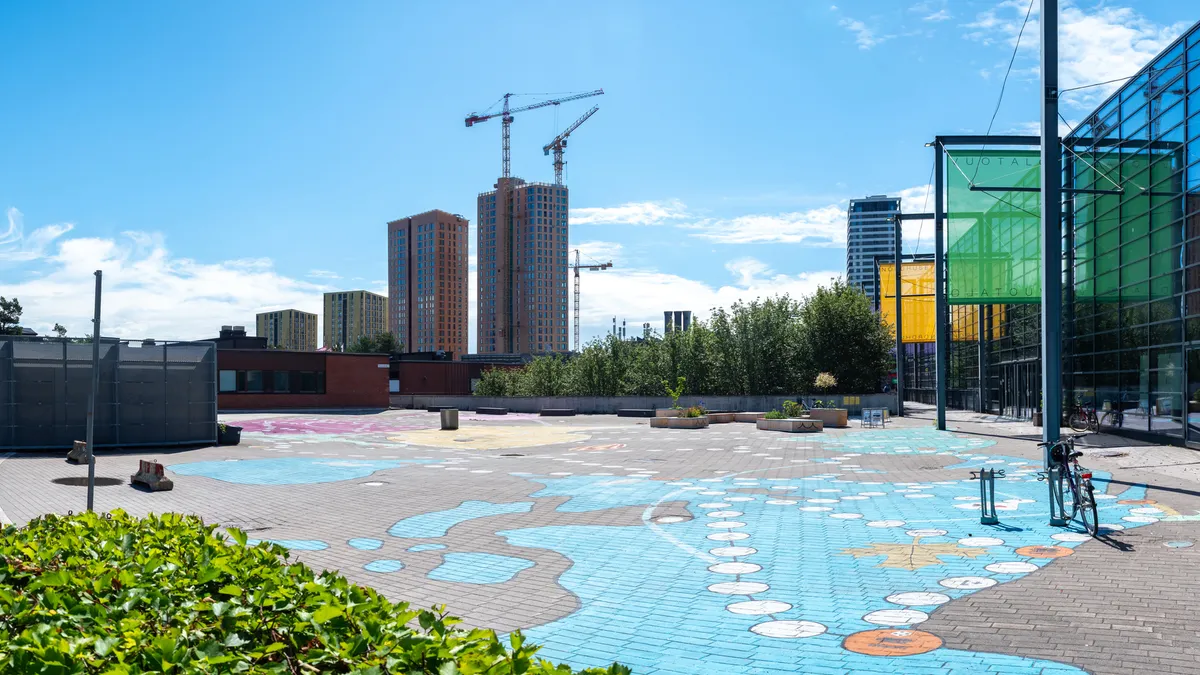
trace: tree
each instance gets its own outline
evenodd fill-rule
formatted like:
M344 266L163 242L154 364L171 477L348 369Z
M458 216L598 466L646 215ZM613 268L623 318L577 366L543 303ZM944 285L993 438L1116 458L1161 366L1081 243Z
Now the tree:
M890 328L871 310L869 299L859 290L837 279L830 288L822 287L803 304L800 314L802 325L801 332L806 364L803 370L803 382L808 383L814 382L818 373L829 373L836 379L836 392L847 393L867 393L876 391L881 377L886 376L892 340Z
M19 324L23 310L16 296L11 301L0 295L0 334L17 335L21 334L21 328Z
M346 348L346 352L357 353L366 353L387 354L400 353L402 346L392 333L384 331L373 335L362 335L357 338Z
M52 330L59 338L64 338L68 332L66 328L59 323L56 322Z

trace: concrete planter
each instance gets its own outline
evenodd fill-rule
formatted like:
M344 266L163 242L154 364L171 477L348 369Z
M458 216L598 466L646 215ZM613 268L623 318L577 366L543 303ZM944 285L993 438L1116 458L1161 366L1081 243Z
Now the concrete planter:
M826 427L831 427L842 428L848 426L848 410L844 408L813 408L808 411L812 418L821 420Z
M731 423L735 422L738 413L728 412L721 412L717 413L711 412L707 414L710 424L718 424Z
M660 408L655 411L655 417L663 418L674 417L678 417L683 412L682 408L678 409L674 408Z
M754 423L759 419L763 418L765 414L764 412L739 412L735 414L735 421L741 423Z
M709 424L709 420L707 416L693 418L671 417L657 417L652 419L650 425L653 428L684 429L696 429L707 428Z
M758 430L778 431L790 433L810 433L823 431L823 421L813 418L803 418L769 419L763 418L756 421Z

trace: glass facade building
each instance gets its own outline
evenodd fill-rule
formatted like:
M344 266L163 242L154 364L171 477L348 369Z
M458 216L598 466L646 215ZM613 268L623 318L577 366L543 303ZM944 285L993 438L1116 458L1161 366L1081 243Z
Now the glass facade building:
M1160 442L1200 444L1200 27L1198 23L1120 88L1064 138L1063 187L1094 192L1064 192L1063 336L1065 409L1076 402L1096 405L1097 411L1120 410L1123 414L1109 417L1122 433ZM949 406L1028 418L1041 405L1040 305L1036 304L950 305ZM906 399L934 403L934 345L906 344Z

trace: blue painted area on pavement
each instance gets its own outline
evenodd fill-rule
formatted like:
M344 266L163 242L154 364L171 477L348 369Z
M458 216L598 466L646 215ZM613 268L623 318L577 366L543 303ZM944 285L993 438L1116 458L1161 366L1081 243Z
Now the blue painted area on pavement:
M432 463L437 460L364 460L287 457L281 458L240 460L236 461L211 461L177 464L167 467L175 474L189 476L201 476L230 483L253 485L288 485L326 483L361 478L380 470L397 468L409 464L421 464Z
M396 560L383 559L370 562L364 565L366 571L378 573L386 573L398 571L405 567L402 561Z
M409 552L420 552L438 550L443 550L447 548L447 546L443 544L438 544L431 543L427 544L423 544L415 545L406 549Z
M444 536L451 527L470 520L489 516L529 512L534 502L494 503L483 501L464 501L459 506L452 509L422 514L400 520L387 530L389 535L402 538L432 538Z
M754 472L724 476L720 482L673 481L586 476L530 478L546 486L533 496L571 496L561 512L685 501L693 519L667 524L654 523L650 509L641 527L551 526L499 531L512 545L554 550L574 562L558 582L580 599L581 608L567 617L523 631L530 639L544 645L541 655L580 667L605 665L617 658L642 672L712 675L743 672L777 675L796 672L1011 673L1081 673L1071 665L1007 655L949 650L919 626L937 606L982 589L1020 578L1065 555L1089 537L1076 530L1050 527L1046 521L1047 487L1036 479L1037 462L984 453L994 442L930 430L899 429L852 432L821 442L824 450L845 453L819 463L831 473L788 479L766 479ZM905 483L870 482L852 474L858 462L873 454L942 454L961 459L962 479ZM1151 505L1118 503L1117 496L1100 494L1100 520L1114 529L1138 527L1166 514ZM967 479L965 468L1006 468L996 487L1002 526L979 525L978 482ZM891 643L910 650L904 658L880 655ZM1119 500L1139 500L1146 492L1142 485L1123 492ZM609 637L613 645L578 639L581 635ZM1097 491L1103 493L1107 478L1096 471ZM776 488L769 495L744 491ZM757 485L736 485L757 477Z
M366 538L355 538L347 541L347 544L351 547L360 550L374 550L379 549L383 543L380 539Z
M427 576L432 580L477 584L495 584L507 582L523 570L534 566L534 562L521 558L478 552L446 553L443 564L431 571Z

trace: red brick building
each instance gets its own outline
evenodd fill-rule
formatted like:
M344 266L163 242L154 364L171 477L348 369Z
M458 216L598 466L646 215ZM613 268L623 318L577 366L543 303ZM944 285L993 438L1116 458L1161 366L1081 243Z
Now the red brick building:
M389 407L388 360L387 355L328 352L305 352L265 349L217 349L218 384L218 407L219 411L354 408L372 408L383 409Z

